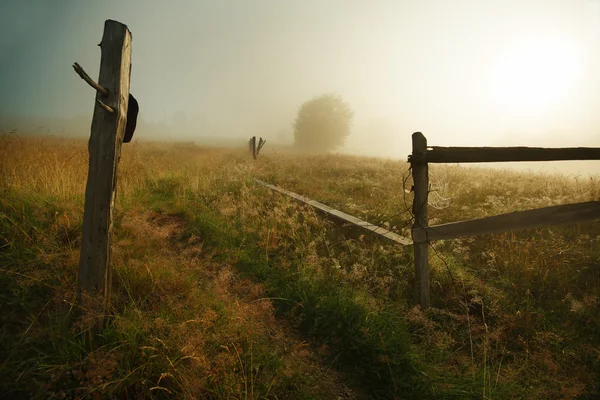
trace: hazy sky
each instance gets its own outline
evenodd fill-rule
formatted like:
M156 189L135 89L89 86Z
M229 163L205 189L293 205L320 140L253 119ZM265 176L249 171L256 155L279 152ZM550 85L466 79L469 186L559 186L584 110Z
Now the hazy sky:
M138 99L144 120L170 122L183 111L192 129L233 136L260 133L291 132L291 124L301 103L321 93L337 92L349 102L355 111L354 130L347 147L356 149L368 144L392 155L396 146L408 144L413 131L422 130L433 145L577 145L600 146L600 0L477 0L353 1L349 0L131 1L0 1L0 113L68 117L92 114L94 93L73 71L70 65L77 60L94 79L98 76L102 32L105 19L114 19L127 24L133 35L131 90Z

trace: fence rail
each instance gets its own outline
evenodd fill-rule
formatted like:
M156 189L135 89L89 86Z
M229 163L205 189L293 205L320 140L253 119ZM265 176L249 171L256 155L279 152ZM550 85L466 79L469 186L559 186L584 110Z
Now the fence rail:
M409 162L414 163L468 163L491 162L512 162L545 161L584 160L600 160L600 148L589 148L585 147L571 148L549 148L527 147L452 147L430 146L423 152L415 153L409 155Z
M479 235L504 232L523 229L528 229L546 226L581 222L600 218L600 201L553 206L525 211L514 212L483 218L425 227L418 227L413 230L413 240L417 243Z
M384 228L370 223L338 210L332 208L322 203L316 201L309 198L273 185L267 183L260 180L255 179L255 182L263 186L286 195L322 211L341 220L368 230L396 243L404 245L412 245L412 240L399 235Z

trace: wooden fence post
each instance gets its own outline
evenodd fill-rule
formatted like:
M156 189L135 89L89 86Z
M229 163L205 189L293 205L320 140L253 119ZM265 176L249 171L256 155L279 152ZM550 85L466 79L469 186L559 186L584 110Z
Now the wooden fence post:
M260 137L258 147L257 145L256 153L257 157L266 142L266 140L263 140L262 137Z
M253 158L256 160L257 156L256 136L253 136L251 140L252 140L252 146L251 144Z
M413 209L414 219L413 229L428 227L428 195L429 187L428 166L427 162L411 161L411 166L414 185L413 187L414 193ZM415 281L416 296L422 308L427 309L430 305L430 287L428 257L428 249L429 245L428 241L415 242L414 243ZM427 148L427 141L424 135L420 131L412 134L412 154L415 160L424 154Z
M89 315L99 318L92 323L100 329L109 304L111 289L111 266L112 218L116 195L117 169L126 126L129 96L131 63L131 34L126 25L112 20L106 20L101 45L101 61L96 99L88 146L89 154L89 168L86 188L78 282L80 304ZM100 313L90 315L92 311Z

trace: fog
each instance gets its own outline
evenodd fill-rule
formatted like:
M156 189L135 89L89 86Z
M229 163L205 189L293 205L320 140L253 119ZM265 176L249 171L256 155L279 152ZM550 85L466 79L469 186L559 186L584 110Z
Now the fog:
M353 126L342 152L404 159L410 150L410 134L422 130L431 145L482 146L516 145L539 146L600 146L600 0L392 1L311 0L295 1L95 1L35 1L0 3L0 128L88 136L95 93L72 71L71 64L77 60L92 77L97 78L100 58L99 43L106 18L126 23L133 34L131 90L140 103L140 124L135 137L165 140L245 140L252 135L265 136L271 143L292 144L292 122L301 103L324 93L338 93L355 111ZM545 170L596 172L600 169L598 162L553 164Z

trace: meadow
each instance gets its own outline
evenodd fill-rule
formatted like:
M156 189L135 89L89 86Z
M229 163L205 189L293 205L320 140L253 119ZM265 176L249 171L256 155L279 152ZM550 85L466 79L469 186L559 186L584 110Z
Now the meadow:
M11 398L361 399L366 398L594 399L600 397L600 226L599 221L432 243L430 254L432 307L426 311L415 305L412 247L393 244L365 231L339 223L295 201L256 184L254 178L272 183L410 237L411 180L407 162L342 155L302 155L265 148L255 162L242 143L239 149L135 141L124 145L119 170L113 245L113 291L107 327L98 338L86 336L87 321L71 317L76 305L77 272L88 157L86 140L6 135L0 137L0 397ZM452 166L431 166L430 223L441 223L551 205L600 199L600 177L571 177Z

